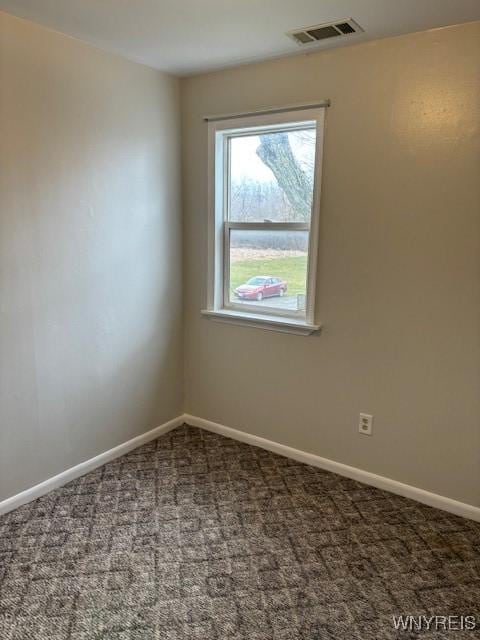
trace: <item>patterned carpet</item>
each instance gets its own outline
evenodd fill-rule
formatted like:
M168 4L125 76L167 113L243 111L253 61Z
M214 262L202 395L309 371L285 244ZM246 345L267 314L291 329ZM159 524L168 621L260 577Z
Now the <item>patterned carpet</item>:
M185 425L50 494L0 518L0 640L327 640L378 640L400 638L479 638L480 630L415 632L394 630L392 615L476 616L480 624L480 525L265 451Z

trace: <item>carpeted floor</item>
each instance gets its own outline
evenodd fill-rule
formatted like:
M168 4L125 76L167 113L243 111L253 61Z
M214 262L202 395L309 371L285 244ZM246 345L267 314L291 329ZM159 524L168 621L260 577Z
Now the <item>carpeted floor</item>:
M392 615L477 615L477 630L421 632L421 638L480 638L480 525L306 465L186 425L28 505L0 518L0 640L188 640L375 640L418 637L415 633L394 631Z

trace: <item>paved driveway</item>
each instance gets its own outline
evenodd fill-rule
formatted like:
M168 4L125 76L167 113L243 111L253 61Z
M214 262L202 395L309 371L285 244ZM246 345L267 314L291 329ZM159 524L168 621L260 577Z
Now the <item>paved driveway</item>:
M254 305L259 308L264 307L275 308L298 311L297 296L295 295L293 296L287 296L279 297L281 296L267 298L261 301L247 300L242 300L235 298L235 303L244 304Z

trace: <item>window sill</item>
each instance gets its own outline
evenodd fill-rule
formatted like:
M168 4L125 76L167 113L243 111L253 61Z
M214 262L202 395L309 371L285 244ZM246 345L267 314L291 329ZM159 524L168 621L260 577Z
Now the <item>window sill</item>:
M261 329L306 336L320 330L322 325L310 324L302 320L297 320L284 317L273 316L269 316L244 312L225 310L202 310L201 314L214 321L224 322L235 325L247 326Z

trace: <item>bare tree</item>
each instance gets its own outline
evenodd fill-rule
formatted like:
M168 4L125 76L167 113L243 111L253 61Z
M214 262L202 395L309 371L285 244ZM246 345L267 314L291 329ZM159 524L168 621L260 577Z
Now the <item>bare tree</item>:
M256 151L257 155L262 161L273 173L279 185L283 190L294 211L305 220L309 219L311 214L312 194L313 190L312 173L304 170L293 153L287 132L280 132L273 134L260 136L260 143Z

